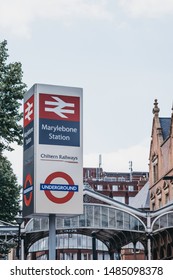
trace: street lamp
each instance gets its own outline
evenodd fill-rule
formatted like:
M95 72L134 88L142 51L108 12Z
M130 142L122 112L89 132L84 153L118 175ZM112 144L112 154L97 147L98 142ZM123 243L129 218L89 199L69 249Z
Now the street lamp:
M16 251L16 255L18 259L21 259L21 224L23 223L24 219L22 216L22 211L19 211L19 215L15 217L16 222L18 225L19 226L18 231L18 243Z

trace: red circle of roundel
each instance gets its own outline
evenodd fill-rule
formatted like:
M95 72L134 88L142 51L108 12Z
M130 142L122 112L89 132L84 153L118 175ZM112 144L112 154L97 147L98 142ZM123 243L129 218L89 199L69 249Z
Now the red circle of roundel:
M60 198L54 196L51 192L52 191L46 190L44 191L48 199L55 203L62 204L67 202L73 197L74 193L73 191L69 191L64 197L60 197ZM74 182L72 178L67 174L63 172L55 172L51 174L46 178L45 183L46 184L50 184L53 179L57 178L61 178L65 179L68 183L70 185L74 185Z
M31 191L30 193L28 199L26 195L24 195L24 202L27 207L31 205L30 204L32 200L33 193ZM30 186L32 185L32 178L30 174L29 173L26 177L24 186L24 190L27 186L28 181Z

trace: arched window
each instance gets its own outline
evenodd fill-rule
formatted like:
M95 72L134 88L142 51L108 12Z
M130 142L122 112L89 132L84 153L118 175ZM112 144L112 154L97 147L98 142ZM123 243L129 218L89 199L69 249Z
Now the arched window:
M153 183L157 182L158 180L158 157L155 153L152 158L152 167L153 179Z

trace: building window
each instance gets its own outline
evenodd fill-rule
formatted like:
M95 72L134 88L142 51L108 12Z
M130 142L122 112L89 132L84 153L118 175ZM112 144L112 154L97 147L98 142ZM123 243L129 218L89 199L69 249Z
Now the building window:
M134 186L133 185L129 185L128 187L128 191L134 191Z
M162 206L162 200L160 199L159 198L158 203L159 208L163 207Z
M118 191L118 185L112 185L112 191Z
M158 180L158 156L154 154L152 158L152 165L153 179L153 183L157 182Z
M125 181L125 179L122 175L122 177L118 177L118 181L123 182Z
M158 182L158 164L154 164L156 165L153 165L153 174L154 184L157 180Z
M81 253L81 260L92 260L92 254L88 253Z
M103 185L97 185L97 190L99 191L103 191Z
M155 203L152 203L152 211L156 210L155 209Z
M166 205L169 201L169 193L166 193L165 196L165 203Z

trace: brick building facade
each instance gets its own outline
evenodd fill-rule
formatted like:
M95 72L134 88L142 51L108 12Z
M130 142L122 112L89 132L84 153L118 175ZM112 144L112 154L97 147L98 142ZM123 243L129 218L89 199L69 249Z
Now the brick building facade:
M173 112L171 117L159 117L159 113L160 109L159 109L157 100L155 100L153 111L154 116L153 119L151 141L149 160L149 171L150 177L149 175L150 195L150 210L156 210L169 203L173 200L173 187L172 180L169 180L169 176L173 176Z
M131 201L147 182L149 174L148 172L139 172L135 171L125 172L106 172L101 168L84 168L83 171L84 184L88 184L94 191L101 193L114 199L120 202L127 204L131 204Z
M173 111L170 117L160 117L159 114L160 108L159 110L157 99L154 103L153 114L154 114L153 119L151 138L150 152L149 157L149 178L150 206L150 210L154 212L162 211L166 213L162 215L158 221L158 225L161 230L157 232L157 227L156 230L156 234L152 238L152 253L153 259L173 259L173 229L172 231L173 214L170 210L166 210L169 206L170 208L173 201Z

